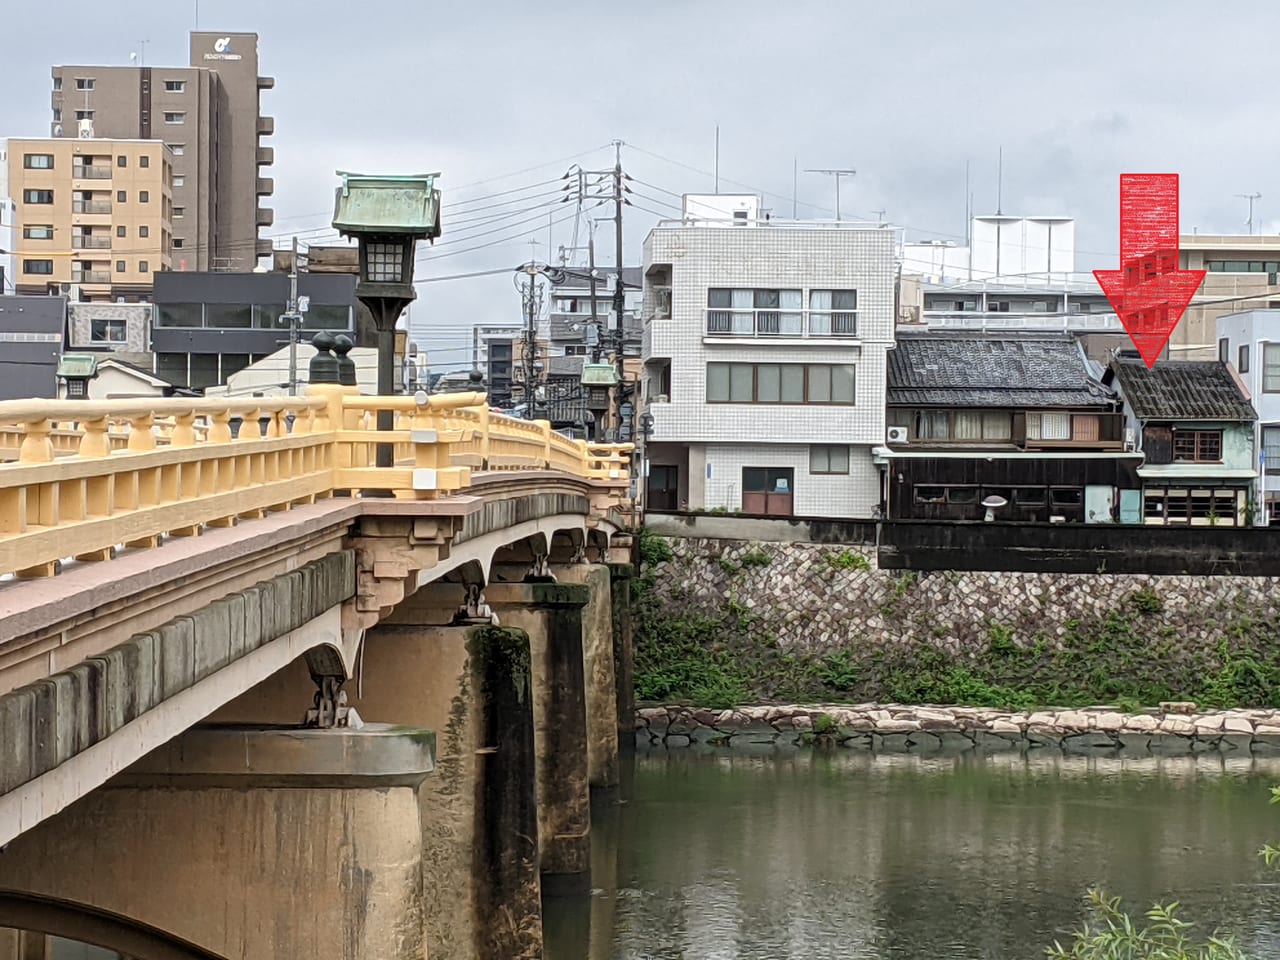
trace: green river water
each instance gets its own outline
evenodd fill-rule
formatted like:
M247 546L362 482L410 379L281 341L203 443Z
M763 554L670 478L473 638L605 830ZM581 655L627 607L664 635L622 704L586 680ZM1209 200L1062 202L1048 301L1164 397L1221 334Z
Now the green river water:
M1043 947L1079 923L1085 889L1095 883L1145 909L1153 900L1177 897L1186 919L1230 931L1256 958L1280 958L1280 873L1263 866L1256 851L1267 840L1280 840L1280 807L1269 806L1269 786L1280 783L1280 760L1201 758L1076 758L1038 752L990 757L928 758L858 753L836 749L747 756L734 752L642 751L625 760L621 803L596 805L591 896L547 898L545 915L546 960L1018 960L1043 956Z

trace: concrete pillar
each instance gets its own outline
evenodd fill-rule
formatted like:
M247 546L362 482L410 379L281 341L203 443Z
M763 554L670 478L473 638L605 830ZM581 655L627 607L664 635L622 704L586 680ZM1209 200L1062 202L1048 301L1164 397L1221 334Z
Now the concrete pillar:
M267 729L236 726L195 728L144 758L115 780L13 841L4 853L0 882L6 887L104 911L156 929L221 956L307 960L319 956L358 960L422 958L421 833L417 788L433 768L434 737L430 730L372 725L360 730Z
M611 563L609 567L611 578L610 594L612 607L616 694L616 712L618 723L619 742L626 751L634 748L636 711L634 676L634 654L633 623L631 601L631 581L634 575L633 565L626 563Z
M552 565L552 572L558 582L587 585L589 592L588 601L582 612L588 776L591 789L614 789L618 784L619 719L617 715L614 638L611 596L611 577L608 565L584 564Z
M542 943L534 741L529 637L519 630L487 627L432 626L429 622L443 618L441 609L404 603L389 622L367 633L358 683L348 684L350 702L365 720L388 720L438 730L436 770L421 786L424 925L427 954L432 960L541 957Z
M537 770L538 830L544 891L559 892L590 889L590 818L583 654L582 612L590 595L585 585L552 583L494 583L485 588L485 597L503 625L523 629L529 636L532 667L534 731Z

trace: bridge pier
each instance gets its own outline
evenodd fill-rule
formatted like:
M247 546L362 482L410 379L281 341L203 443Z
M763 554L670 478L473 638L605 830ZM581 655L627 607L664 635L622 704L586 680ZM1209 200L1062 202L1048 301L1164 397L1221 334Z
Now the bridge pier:
M423 957L422 848L418 787L433 768L434 735L428 730L368 724L364 729L310 730L231 726L197 727L150 754L102 788L15 839L0 856L0 889L68 902L154 928L222 957L310 958L325 955L351 960ZM86 916L84 927L41 931L94 943L94 925ZM0 914L0 926L22 925L22 918Z
M542 954L537 805L529 638L521 630L483 626L438 626L443 611L403 604L392 622L375 627L366 636L359 684L351 684L350 701L364 719L384 719L437 730L437 769L420 787L426 954L434 960L472 960L479 957L539 958Z
M617 734L622 749L629 750L635 746L635 725L636 709L634 675L634 647L631 602L631 581L635 574L635 568L629 563L610 563L610 599L612 610L612 629L615 671Z
M579 563L575 564L553 564L550 569L559 583L584 584L589 590L587 602L582 611L582 639L585 689L586 739L589 784L593 791L612 790L619 784L618 749L619 744L615 668L615 648L612 612L610 571L607 565Z
M532 663L534 731L537 772L538 831L544 889L559 891L590 889L590 808L583 645L583 610L590 596L585 585L552 583L494 583L485 588L485 598L504 626L518 627L529 635Z

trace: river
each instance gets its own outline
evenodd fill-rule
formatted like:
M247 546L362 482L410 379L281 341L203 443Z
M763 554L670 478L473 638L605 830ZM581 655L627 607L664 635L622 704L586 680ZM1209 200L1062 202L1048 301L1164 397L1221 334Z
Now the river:
M1184 919L1234 932L1251 957L1280 957L1280 871L1263 866L1256 852L1266 840L1280 840L1280 807L1269 806L1269 786L1280 783L1280 760L1201 758L1082 758L1043 753L935 758L857 753L837 749L756 755L644 749L626 761L620 803L596 805L591 896L547 898L545 915L546 960L1030 960L1076 925L1083 915L1082 895L1094 883L1144 909L1154 900L1178 898Z

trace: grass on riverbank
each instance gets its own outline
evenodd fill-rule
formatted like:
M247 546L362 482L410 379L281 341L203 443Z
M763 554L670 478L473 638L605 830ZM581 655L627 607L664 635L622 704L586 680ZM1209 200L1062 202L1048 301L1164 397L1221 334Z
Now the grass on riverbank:
M888 649L878 645L813 654L781 650L765 619L730 598L715 615L663 605L654 594L654 567L673 559L670 545L659 536L641 535L642 570L633 583L636 695L642 701L683 702L721 709L750 702L882 702L975 705L1018 710L1044 706L1071 707L1110 703L1127 712L1168 700L1193 700L1206 709L1280 705L1280 623L1231 610L1223 640L1202 646L1182 641L1172 628L1156 625L1151 615L1161 611L1158 595L1136 590L1125 608L1091 621L1067 621L1063 636L1018 636L1010 626L990 623L984 649L968 656L952 654L928 642ZM904 592L911 587L910 574L901 581Z

